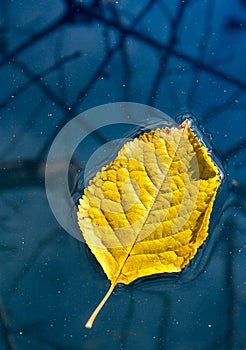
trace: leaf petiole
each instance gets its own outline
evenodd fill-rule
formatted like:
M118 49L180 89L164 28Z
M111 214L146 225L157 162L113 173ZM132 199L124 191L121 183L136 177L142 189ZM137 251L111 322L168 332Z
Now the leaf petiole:
M113 291L115 287L116 284L111 284L111 285L108 291L102 300L92 314L88 320L85 325L86 328L92 328L92 326L94 322L95 319L102 308Z

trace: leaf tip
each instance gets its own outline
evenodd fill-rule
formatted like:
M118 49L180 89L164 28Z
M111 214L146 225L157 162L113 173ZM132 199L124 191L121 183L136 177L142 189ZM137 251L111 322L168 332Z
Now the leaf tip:
M178 127L178 129L184 129L182 130L186 133L190 132L190 123L188 119L185 119Z

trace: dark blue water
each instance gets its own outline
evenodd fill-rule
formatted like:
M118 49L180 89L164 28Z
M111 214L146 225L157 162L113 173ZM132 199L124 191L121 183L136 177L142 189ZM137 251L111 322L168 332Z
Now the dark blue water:
M245 177L246 109L246 2L242 0L138 1L14 1L1 0L0 5L0 183L0 259L1 263L0 284L0 350L37 350L166 349L175 350L246 349L246 209L245 205L246 189ZM67 122L80 113L100 105L120 101L135 102L155 107L166 113L174 120L180 114L188 113L195 116L194 120L202 135L210 144L215 157L221 164L225 177L217 198L211 221L208 239L191 264L180 274L155 276L139 280L128 286L118 286L98 317L92 330L85 329L84 324L109 287L109 283L101 268L83 242L76 240L63 229L56 220L48 203L44 182L44 170L48 152L57 134ZM120 124L115 128L103 128L100 133L91 133L76 150L69 171L69 186L75 202L83 190L84 182L82 174L91 155L105 142L138 133L149 128L150 119L141 129ZM69 135L62 146L68 148L74 135ZM61 163L53 163L58 175ZM114 153L120 145L116 143Z

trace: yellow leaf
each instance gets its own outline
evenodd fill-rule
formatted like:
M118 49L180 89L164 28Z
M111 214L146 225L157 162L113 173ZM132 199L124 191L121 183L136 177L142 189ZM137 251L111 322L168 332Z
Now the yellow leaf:
M216 193L221 181L219 172L205 148L190 129L189 123L186 119L180 126L153 130L125 144L118 154L115 160L105 167L91 180L82 197L78 209L78 222L85 240L111 282L111 287L88 321L85 327L92 328L93 321L118 282L128 284L138 278L154 274L178 272L187 265L207 237L209 220Z

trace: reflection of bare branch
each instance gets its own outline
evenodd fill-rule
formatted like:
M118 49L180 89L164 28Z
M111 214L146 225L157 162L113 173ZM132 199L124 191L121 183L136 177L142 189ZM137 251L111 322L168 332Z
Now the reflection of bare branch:
M17 274L15 278L12 281L9 287L9 292L7 296L8 298L12 297L13 293L14 293L21 282L23 280L33 267L33 266L45 249L47 247L56 239L57 239L57 233L56 233L52 231L52 232L45 237L41 239L40 240L36 249L33 249L32 253L24 264L22 268Z
M121 51L120 51L122 63L123 77L123 81L122 81L124 100L126 101L130 100L129 99L130 83L131 77L131 69L128 55L127 50L127 46L124 39L124 41L122 44ZM120 21L120 16L117 10L116 11L116 7L111 4L111 8L113 15L116 20ZM151 6L153 6L153 2L151 1L150 0L145 8L146 12L150 9ZM143 13L143 16L138 17L142 20L144 15Z
M224 111L228 109L237 108L244 108L246 107L241 104L239 106L239 100L245 93L245 91L240 89L236 89L226 100L221 103L214 105L207 109L205 113L202 118L203 122L207 122L211 121L217 117L219 113Z
M202 34L198 48L198 55L197 59L199 60L203 60L206 55L208 44L212 34L212 20L214 9L214 5L213 1L209 1L207 5L207 9L205 15L205 26L203 34ZM194 102L197 90L197 83L199 82L201 73L198 67L193 66L191 74L192 80L190 89L187 95L187 100L186 98L188 110L192 109L193 102Z
M38 87L38 92L29 108L27 117L14 122L14 143L11 139L5 148L1 147L1 154L9 159L14 155L20 154L22 137L26 140L29 133L39 127L38 123L45 123L47 119L43 116L52 105L61 115L58 126L51 130L48 125L44 127L46 133L40 144L38 151L31 160L21 158L8 162L0 162L0 189L5 190L4 197L7 197L9 188L13 192L13 187L39 186L44 184L44 158L51 143L59 131L70 118L86 107L83 103L87 97L93 95L93 100L88 99L89 104L94 102L99 89L91 90L101 78L112 78L115 73L112 68L113 64L121 65L122 82L125 100L131 100L132 96L129 87L135 76L134 68L131 64L132 54L130 50L133 46L128 45L128 40L134 42L137 47L145 47L143 53L148 51L157 55L160 63L157 68L153 86L147 80L153 73L146 74L141 82L147 82L145 90L151 104L154 104L156 96L164 80L168 77L175 78L180 74L185 81L191 82L191 88L187 96L187 103L190 108L196 100L197 86L196 81L205 75L207 80L215 81L232 87L232 94L227 93L223 96L219 96L218 101L205 111L202 122L207 123L219 117L221 112L230 108L237 112L244 107L244 96L246 89L246 82L243 77L231 76L223 69L225 61L218 56L211 62L207 63L206 54L215 19L211 20L214 8L214 1L210 0L206 2L205 12L201 13L201 18L205 23L201 29L199 45L196 55L177 50L176 41L183 39L180 28L184 14L188 15L187 7L192 11L191 5L196 2L191 0L180 1L177 8L162 0L155 1L147 0L141 5L137 4L139 9L136 15L134 6L128 9L108 0L79 1L75 0L61 0L63 6L63 14L41 30L37 28L40 32L30 35L29 39L14 49L8 46L8 39L11 35L5 31L7 27L1 28L4 35L3 50L0 60L0 64L13 71L16 76L10 83L12 93L0 102L0 106L12 122L17 114L14 108L24 106L23 111L26 112L28 100L23 101L29 93L28 88ZM29 281L32 268L41 263L44 250L53 244L56 234L46 232L46 237L40 238L30 246L32 250L25 260L15 273L13 280L6 281L6 285L10 293L11 302L19 296L15 289L24 285ZM221 216L217 214L214 227L222 232L224 221L229 219L232 213L232 207L239 216L230 226L226 225L226 229L235 230L243 224L238 221L246 215L245 200L245 184L240 182L235 175L235 186L228 190L228 198L221 209ZM82 60L89 65L82 67L78 73L90 78L81 86L73 86L71 90L64 86L67 82L65 74L70 67L66 62L74 62L77 58L87 54L88 47L86 41L92 37L81 37L87 29L93 36L100 40L100 56L91 58L90 54ZM23 327L25 340L36 341L45 347L57 349L63 349L61 339L50 340L46 332L43 337L41 329L44 323L42 313L40 318L33 323L31 317L28 325ZM36 53L37 46L45 39L44 46L49 43L50 36L54 44L52 57L56 62L39 74L35 65L29 67L32 48ZM165 298L159 317L159 327L155 329L158 339L158 344L156 338L156 347L160 348L165 346L166 338L165 330L172 331L170 325L170 312ZM160 11L166 26L170 31L167 42L163 42L161 35L154 35L148 26L149 20L153 19L152 11ZM127 348L131 333L132 321L130 316L134 314L134 298L132 306L131 302L123 325L121 345ZM210 256L213 257L213 250L220 244L224 242L227 250L233 250L233 259L235 256L233 248L237 243L235 235L230 243L221 238L206 251L206 260L198 259L195 264L202 264L201 273ZM59 39L61 46L68 33L72 37L75 29L75 39L79 39L75 46L80 45L79 52L60 58L61 52L67 49L67 43L59 49ZM234 165L242 159L242 153L246 142L243 138L237 146L231 145L231 149L223 155ZM235 280L230 281L230 274L234 271L233 260L226 257L226 280L228 291L226 298L235 298ZM8 344L10 333L17 343L18 329L13 330L5 319L0 304L0 323L6 335L4 341ZM229 312L235 312L235 304L240 302L236 299L227 304L228 326L226 330L227 338L231 336L231 325L236 329L235 320ZM5 210L1 217L1 234L8 235L11 228L5 225L5 215L12 215L12 208L8 208L4 198ZM8 251L15 248L0 243L0 249L3 254L3 259L7 260L10 255ZM170 87L170 96L172 92L175 99L174 106L178 105L177 89ZM64 87L60 90L53 89L54 78ZM92 339L87 338L87 344L83 343L84 348L96 345ZM186 283L196 277L191 268ZM148 293L152 293L157 286L151 283L152 288L144 287ZM11 125L7 125L6 130L11 138ZM227 50L223 55L228 59L234 59L234 56L227 56ZM67 76L75 74L72 67ZM59 172L59 164L54 162L54 166ZM99 50L93 49L93 54L99 54ZM245 238L242 229L239 238ZM8 350L14 350L9 341ZM70 92L74 97L70 105ZM179 284L183 283L181 278L177 280ZM46 107L44 100L51 104ZM7 112L8 107L13 108L13 116L10 108ZM183 98L179 107L183 107ZM20 220L20 217L15 216L15 220ZM165 294L159 293L161 299ZM142 52L138 55L142 60ZM240 163L240 171L244 169ZM28 81L23 83L23 77ZM234 346L232 338L230 345ZM83 71L88 68L86 75ZM78 168L76 163L75 175ZM28 51L29 55L22 54ZM17 86L20 80L22 85ZM20 28L19 35L23 33ZM11 96L18 97L14 100ZM54 33L59 35L53 37ZM9 21L11 25L11 15ZM100 38L102 32L104 36Z
M124 43L122 47L121 54L122 63L123 71L123 76L122 87L124 88L123 91L124 101L129 101L130 99L130 90L131 84L132 70L130 65L130 61L128 56L126 44Z
M44 98L45 97L40 97L40 100L38 104L32 110L30 115L26 121L26 122L20 125L19 129L16 130L15 137L15 142L10 142L5 145L5 147L2 147L0 154L0 158L4 159L7 154L9 158L9 155L17 148L21 141L24 135L33 127L34 127L36 122L42 113L43 112ZM0 172L1 174L1 169Z
M155 48L159 51L164 52L169 55L170 54L202 70L245 90L246 88L246 82L230 75L216 68L212 65L207 64L207 63L182 52L176 50L168 44L163 44L154 38L135 29L130 26L125 26L121 23L105 16L102 11L98 11L97 7L93 5L89 6L82 3L78 3L71 1L67 1L67 10L62 17L42 31L33 35L30 39L22 44L6 55L0 63L0 67L12 60L19 54L36 43L41 39L50 34L63 25L67 23L77 23L79 15L87 23L93 20L97 20L105 25L113 28L120 32L124 36L128 35ZM180 2L186 3L187 0Z
M44 186L45 168L46 163L43 161L24 160L22 161L18 161L0 162L0 190L7 190L11 188L19 187L32 186ZM60 169L65 167L63 161L57 161L52 164L54 173L59 173ZM74 159L70 165L72 172L72 179L77 174L79 167L76 161Z
M9 350L15 350L17 349L15 344L13 336L11 334L8 317L4 307L3 303L0 298L0 328L2 328L2 333L5 343L6 348Z
M242 152L245 147L246 149L246 140L245 140L241 142L228 151L223 154L223 156L227 159L231 158L232 157L240 152Z
M182 18L185 12L186 7L189 3L189 1L185 0L186 1L181 0L178 5L177 8L177 12L175 17L171 22L170 30L170 34L167 45L168 48L162 56L161 56L159 68L156 74L149 97L148 102L150 105L154 105L154 104L161 81L167 67L169 59L170 59L172 51L176 44L178 35L179 27L180 26L182 22Z
M169 8L164 1L159 1L159 7L161 11L167 18L170 23L172 19L172 15L171 12Z
M122 47L124 43L125 39L125 35L122 35L117 44L113 48L109 48L105 55L105 56L95 71L85 87L79 92L74 102L71 106L68 112L64 117L60 123L59 128L53 131L53 132L49 138L44 144L38 155L38 159L42 159L48 148L51 142L61 128L65 125L69 118L72 112L76 111L76 110L79 105L86 97L89 91L96 82L99 77L102 76L105 71L108 64L112 58ZM134 28L148 11L150 7L150 0L140 13L133 21L130 28L134 29Z
M245 19L239 18L240 17L230 16L227 20L225 24L225 29L227 30L234 31L239 30L241 31L246 29L246 24Z
M212 65L210 65L203 61L199 61L195 58L189 55L169 47L168 45L160 42L154 38L148 35L131 28L125 26L118 22L112 20L105 17L100 13L95 12L94 10L81 4L77 5L78 10L81 10L84 14L101 22L102 23L118 30L121 34L130 36L155 48L159 51L169 51L174 56L198 68L199 69L217 77L245 90L246 88L246 81L241 80L228 74L221 70L217 69Z
M13 96L19 95L31 87L31 85L35 83L38 84L41 89L45 92L47 96L49 96L51 100L56 102L61 108L67 110L68 108L62 99L59 98L42 80L45 76L58 69L63 65L72 60L74 60L80 56L80 52L76 52L71 55L64 57L57 62L52 66L37 74L32 73L30 69L22 63L15 60L13 63L14 65L24 71L24 73L28 76L29 80L21 86L19 87L12 93L7 97L0 103L0 109L5 108L8 103L13 100Z
M106 53L105 57L99 65L97 69L94 73L87 85L80 91L73 105L72 106L72 110L76 110L77 107L86 96L86 95L92 86L103 73L105 70L108 64L112 58L119 50L120 49L122 49L126 38L126 36L123 32L118 43L114 47L109 49ZM141 12L139 14L133 21L130 27L131 30L134 30L135 26L142 20L145 15L150 9L153 5L153 1L148 1L148 2ZM116 23L119 23L119 19L118 17ZM116 17L116 13L114 12L114 13Z
M45 37L50 34L57 29L64 23L64 17L62 17L49 26L47 27L43 30L33 35L29 40L25 41L16 48L14 49L3 57L3 58L0 62L0 67L6 64L10 61L10 62L14 59L15 59L18 54L22 53L22 52L38 42L41 39Z
M6 190L11 187L31 185L42 185L41 177L39 176L40 172L40 166L44 167L44 163L42 166L36 161L14 161L12 162L5 162L0 164L0 187L2 190Z

